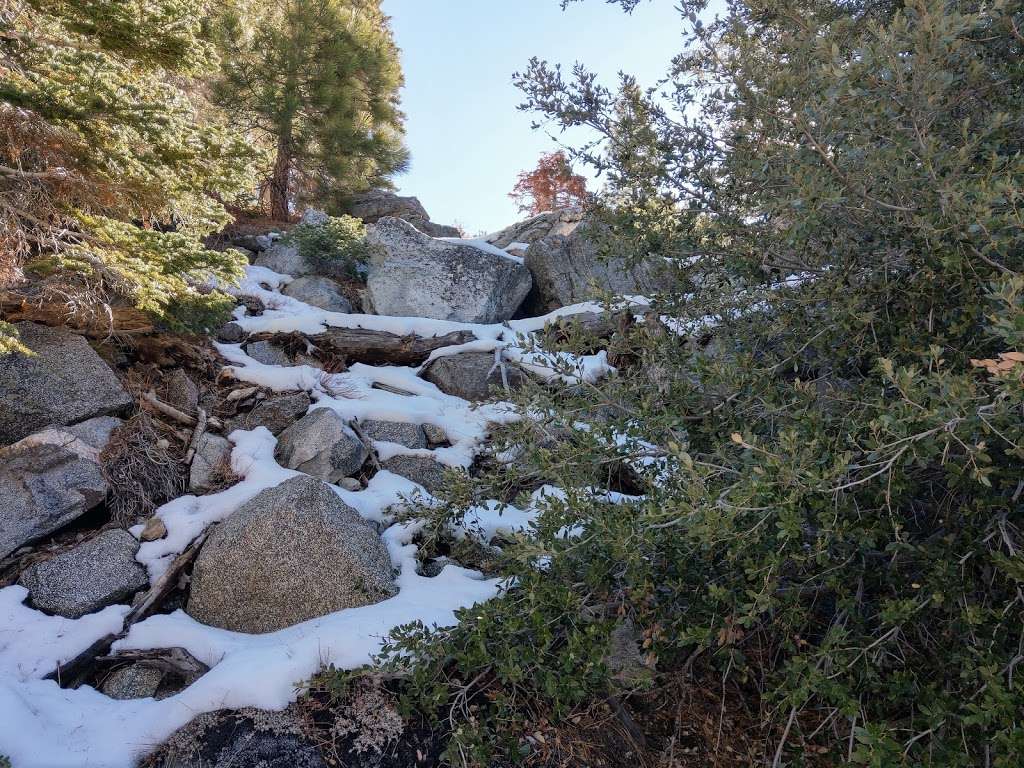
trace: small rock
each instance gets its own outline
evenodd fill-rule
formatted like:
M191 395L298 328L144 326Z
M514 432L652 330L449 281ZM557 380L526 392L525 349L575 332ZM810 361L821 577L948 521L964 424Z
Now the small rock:
M72 424L97 416L122 414L133 406L134 401L110 368L89 345L84 338L69 331L26 322L14 323L22 343L33 352L31 357L16 352L0 356L0 438L0 445L13 443L47 426Z
M330 219L329 215L323 211L313 208L308 208L303 213L301 217L300 223L309 226L322 226L328 223Z
M442 392L471 401L484 401L494 396L494 390L505 391L501 371L495 367L495 358L494 353L468 352L456 355L441 357L433 361L422 374L423 378L437 386ZM527 375L519 367L509 363L505 363L506 378L511 389L518 389L526 383Z
M424 487L429 493L433 494L445 486L445 473L446 467L429 457L397 455L381 463L381 468L406 478Z
M189 484L189 491L196 494L203 494L209 492L222 484L225 474L225 469L230 470L230 462L232 447L229 441L221 436L206 432L199 438L196 452L190 469Z
M68 618L78 618L131 597L136 592L149 586L146 571L135 559L139 544L129 532L121 529L103 531L94 538L49 560L30 566L21 576L18 582L29 590L32 604L39 609Z
M423 428L415 424L399 422L368 420L359 422L359 428L369 440L395 443L413 449L427 448L427 438Z
M195 564L187 612L201 622L238 632L267 633L346 608L377 603L395 593L390 555L374 528L347 505L325 483L310 477L295 477L256 496L220 524L207 540Z
M429 444L434 445L450 442L448 436L444 429L436 425L430 423L421 425Z
M147 521L140 535L140 540L144 542L149 542L158 540L164 538L167 534L167 529L165 524L161 518L154 516Z
M189 376L181 369L177 369L168 377L165 389L164 398L167 403L189 414L195 414L199 404L199 389Z
M339 285L328 277L316 276L308 276L298 278L283 288L282 293L297 300L326 311L349 314L353 311L352 305L341 291Z
M255 265L268 268L275 272L298 278L316 272L315 265L301 255L297 246L291 244L278 242L269 247L257 256Z
M360 481L351 477L347 477L342 479L336 484L342 489L353 492L357 492L362 490L362 485Z
M164 672L152 667L135 663L116 669L107 676L101 687L103 693L116 700L126 700L148 698L157 698L157 692L164 677Z
M223 343L237 344L243 342L248 335L246 331L237 323L232 321L225 324L218 330L216 335L218 340Z
M311 403L309 395L304 392L271 397L259 404L251 411L233 422L232 429L252 430L259 426L265 426L273 435L278 435L306 414Z
M292 365L291 359L287 352L282 348L268 341L260 341L244 345L245 352L256 361L266 365L281 366L287 367Z
M276 456L281 465L333 483L359 471L368 456L367 448L336 412L325 408L318 408L304 417L280 434Z

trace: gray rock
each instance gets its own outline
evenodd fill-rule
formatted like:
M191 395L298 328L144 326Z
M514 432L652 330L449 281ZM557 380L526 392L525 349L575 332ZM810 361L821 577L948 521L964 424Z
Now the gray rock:
M441 357L432 362L421 375L444 392L471 401L482 401L494 396L496 389L499 396L505 390L500 370L494 369L495 357L493 353L468 352L456 355ZM511 389L521 388L527 380L527 376L518 366L505 362L506 378Z
M585 220L568 235L553 234L535 241L527 250L524 257L526 265L533 277L533 288L524 305L524 311L530 315L539 315L561 307L588 300L601 291L606 291L616 294L641 294L663 290L667 284L668 276L664 266L653 260L634 265L621 257L602 258L600 241L603 233L602 225Z
M390 555L374 528L347 505L325 484L311 477L296 477L265 491L233 513L213 532L201 551L194 568L187 612L201 622L236 631L254 633L270 632L343 609L380 602L395 593Z
M302 256L296 246L285 242L276 242L257 256L255 264L272 270L277 273L289 275L296 278L315 273L316 269L313 263Z
M261 341L244 345L245 353L257 361L266 365L286 366L291 366L292 362L290 357L284 349L268 341Z
M230 461L232 446L226 438L206 431L200 438L197 444L197 449L190 468L189 483L189 492L196 494L203 494L209 492L222 484L226 469L230 469Z
M230 246L254 253L262 252L269 244L268 240L262 235L243 235L234 237L229 240Z
M300 223L304 225L313 226L322 226L327 223L330 219L329 215L323 211L313 208L308 208L303 213L301 217Z
M342 313L352 313L352 306L348 299L343 295L338 284L330 278L319 276L306 276L297 279L287 285L282 291L285 295L296 299L312 306L328 311Z
M530 290L531 280L528 270L516 261L470 245L431 238L401 219L384 218L371 229L367 239L376 249L370 264L367 286L373 306L378 313L386 315L411 316L466 322L489 323L502 322L511 318Z
M110 673L102 683L101 691L108 696L117 700L126 700L146 698L157 698L157 692L164 677L164 672L152 667L136 663L121 667Z
M278 460L281 465L333 483L353 474L359 470L368 456L367 448L338 414L331 409L319 408L308 414L280 434L276 454Z
M413 449L427 448L427 438L422 427L416 424L386 421L367 420L359 422L359 428L368 439L378 441L384 441L398 444Z
M168 377L165 387L164 399L169 404L189 414L194 414L199 404L199 389L189 376L181 369L177 369Z
M0 444L12 443L47 426L73 424L95 416L122 414L133 406L133 400L112 371L82 337L65 330L23 322L14 324L24 345L34 352L33 356L11 353L0 357Z
M583 208L573 207L556 211L542 213L508 227L487 237L487 241L499 248L506 249L517 243L529 245L543 238L554 235L570 236L584 219Z
M296 716L287 712L272 712L249 709L230 711L225 710L202 714L171 736L154 765L158 768L327 768L318 748L303 736L303 730Z
M460 237L460 231L456 227L437 224L430 221L430 217L420 201L415 197L405 197L383 190L372 190L350 198L348 206L348 213L368 224L374 224L386 217L392 217L402 219L413 225L418 230L433 237Z
M146 571L135 559L139 544L129 532L119 529L103 531L94 538L49 560L30 566L21 576L18 582L29 590L31 602L36 607L50 613L70 618L77 618L99 610L106 606L128 599L136 592L149 586Z
M238 323L232 321L225 324L218 330L216 335L218 340L223 343L236 344L244 341L248 334Z
M347 477L342 479L336 484L343 489L352 492L357 492L362 490L362 485L358 479Z
M0 560L22 546L55 532L104 501L109 489L100 467L99 456L114 428L120 425L121 420L111 417L98 417L69 428L55 428L32 435L0 451Z
M445 484L445 466L428 457L397 455L381 463L381 468L406 478L424 487L431 495L443 488Z
M422 427L429 444L434 445L450 442L448 436L444 429L434 424L424 424Z
M259 404L248 413L232 423L232 429L252 430L259 426L265 426L273 435L278 435L306 414L311 403L311 399L306 392L296 393L271 397Z

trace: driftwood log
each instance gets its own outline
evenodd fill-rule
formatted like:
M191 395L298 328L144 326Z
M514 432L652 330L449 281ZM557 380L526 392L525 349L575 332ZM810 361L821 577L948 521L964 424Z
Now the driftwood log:
M444 347L462 344L475 340L475 335L469 331L458 331L436 337L424 337L415 335L401 336L381 331L365 329L329 328L322 332L307 337L309 343L322 352L337 357L344 357L348 363L356 362L374 365L387 364L393 365L414 366L422 364L433 351ZM261 333L251 335L247 341L268 341L281 343L292 338L290 334Z

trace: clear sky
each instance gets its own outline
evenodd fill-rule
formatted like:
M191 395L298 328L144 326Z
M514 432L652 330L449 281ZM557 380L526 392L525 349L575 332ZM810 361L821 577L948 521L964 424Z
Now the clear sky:
M533 168L541 153L557 147L543 131L531 131L532 115L515 110L522 96L511 83L513 73L523 69L532 55L569 67L578 60L599 73L603 81L612 85L619 70L634 74L647 86L665 74L671 58L681 47L682 25L672 0L653 0L638 7L630 16L600 0L583 0L561 11L559 0L384 0L383 7L391 16L396 41L401 48L406 83L402 103L407 116L407 142L412 154L412 171L395 179L401 193L418 196L436 223L458 223L470 234L497 230L522 218L508 196L520 171Z

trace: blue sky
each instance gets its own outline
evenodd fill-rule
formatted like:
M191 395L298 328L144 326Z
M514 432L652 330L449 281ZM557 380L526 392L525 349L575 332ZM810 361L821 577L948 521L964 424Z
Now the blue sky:
M384 0L383 7L392 17L393 30L402 54L406 83L402 103L407 116L407 142L412 154L412 170L395 180L402 194L418 195L435 222L461 224L469 234L496 230L522 218L508 196L520 171L534 167L541 153L557 147L543 131L531 131L532 115L515 110L522 96L511 84L512 73L523 69L532 55L569 67L578 60L600 73L604 82L613 83L620 69L636 75L643 84L652 84L665 73L671 57L681 48L682 26L672 0L653 0L642 5L630 16L600 0L572 3L564 13L558 0Z

